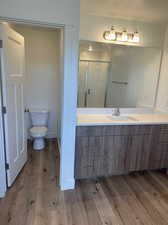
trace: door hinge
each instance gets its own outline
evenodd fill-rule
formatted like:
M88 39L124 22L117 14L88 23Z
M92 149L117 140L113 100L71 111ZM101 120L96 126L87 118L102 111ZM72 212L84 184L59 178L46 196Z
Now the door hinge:
M2 108L2 113L5 114L7 113L6 107L4 105Z
M9 170L9 164L7 162L5 166L6 170Z

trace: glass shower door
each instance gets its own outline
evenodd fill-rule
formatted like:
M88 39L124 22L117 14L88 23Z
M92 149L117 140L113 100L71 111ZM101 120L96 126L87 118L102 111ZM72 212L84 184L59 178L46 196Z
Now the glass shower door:
M87 80L88 91L87 102L87 107L105 107L106 93L107 82L109 70L109 63L101 62L89 62L89 74Z
M78 92L78 107L93 107L91 108L98 107L104 107L105 105L106 98L107 82L109 74L109 72L110 64L106 62L86 61L80 61L79 68Z

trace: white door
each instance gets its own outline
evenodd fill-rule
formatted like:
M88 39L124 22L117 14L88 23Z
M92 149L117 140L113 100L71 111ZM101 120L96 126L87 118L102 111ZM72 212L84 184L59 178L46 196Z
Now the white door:
M89 71L87 79L88 88L87 95L87 107L103 107L105 106L107 82L109 71L109 63L101 62L89 62Z
M4 103L7 112L4 116L5 120L5 128L6 150L6 160L9 165L9 169L7 171L7 179L8 187L11 186L17 176L23 167L27 159L27 151L26 136L24 109L24 38L19 34L13 30L6 24L0 24L0 36L2 40L2 67L3 89L3 93Z

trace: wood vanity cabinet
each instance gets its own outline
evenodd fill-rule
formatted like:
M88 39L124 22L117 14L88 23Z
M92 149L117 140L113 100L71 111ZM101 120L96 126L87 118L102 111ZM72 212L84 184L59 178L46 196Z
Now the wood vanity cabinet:
M154 169L168 168L168 125L138 125L134 126L130 125L124 125L118 126L78 126L76 132L76 140L75 163L75 178L77 179L90 178L113 175L120 174L124 174L133 171L151 170Z

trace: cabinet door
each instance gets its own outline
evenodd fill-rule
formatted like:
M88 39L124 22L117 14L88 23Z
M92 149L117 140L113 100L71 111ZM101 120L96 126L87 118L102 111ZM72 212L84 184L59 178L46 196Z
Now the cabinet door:
M130 138L127 157L127 166L129 169L129 171L136 171L145 170L149 169L150 151L151 153L153 137L152 135L137 135L135 136L131 136Z
M149 169L157 169L168 168L168 143L159 143L154 147L153 147L151 152L149 164Z
M106 175L108 171L107 170L107 149L105 148L106 144L105 139L104 137L89 137L89 151L92 152L93 156L93 172L92 177L99 177L104 176Z
M149 164L149 169L155 169L168 168L168 126L166 125L162 125L158 127L157 132L153 141L153 145L151 150Z
M92 177L93 171L93 153L89 148L89 138L87 137L77 137L76 140L76 145L75 162L75 177L76 179L81 178L87 178Z
M161 144L160 145L158 149L160 149L161 155L161 164L160 162L161 166L160 168L168 168L168 143L163 143Z
M155 170L155 169L168 168L168 145L166 144L158 143L157 142L155 146L153 145L151 149L149 160L149 164L148 169Z
M168 125L161 125L160 128L160 133L158 143L158 151L160 152L161 158L160 156L161 160L161 168L168 168Z
M106 160L107 171L106 175L120 174L124 174L128 172L127 161L127 154L128 150L129 138L128 136L106 136L105 139L105 148L106 156L105 160Z
M96 177L119 174L123 174L128 172L127 164L126 164L128 144L129 138L126 136L106 136L102 137L77 137L76 144L76 149L75 172L75 177L76 179Z

